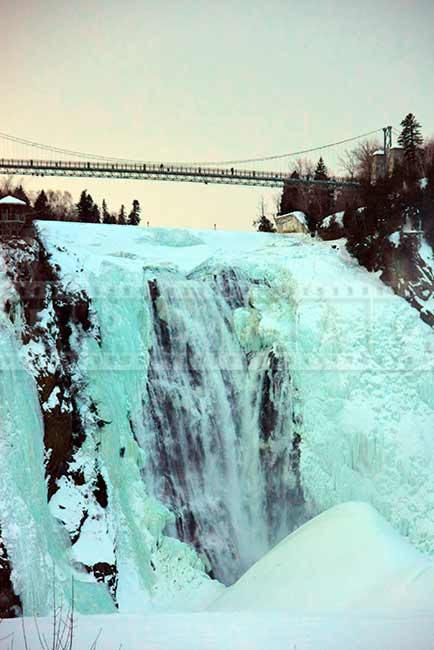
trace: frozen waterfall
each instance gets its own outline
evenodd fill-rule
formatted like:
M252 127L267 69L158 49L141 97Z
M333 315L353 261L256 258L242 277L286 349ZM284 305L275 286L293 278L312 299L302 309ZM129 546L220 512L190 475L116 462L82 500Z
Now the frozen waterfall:
M149 459L143 470L148 490L175 513L176 521L167 531L192 545L205 557L210 573L228 585L293 527L295 519L290 496L296 482L297 465L293 447L296 425L292 418L293 390L286 358L268 350L247 354L240 345L233 324L233 307L241 307L248 298L233 269L229 279L224 272L189 278L173 272L146 272L145 299L150 306L152 321L151 349L143 416L145 425L140 434L139 443Z
M41 241L3 249L7 276L2 288L0 347L12 359L14 371L4 368L0 388L2 394L0 551L5 575L11 579L9 598L12 607L20 600L24 612L44 614L52 607L52 570L55 563L59 587L67 600L72 577L76 585L76 603L78 611L142 613L154 609L178 611L208 604L222 587L208 575L229 585L274 544L307 519L337 503L355 499L369 502L423 551L431 551L434 543L433 480L434 338L413 309L338 249L321 242L262 234L196 232L48 222L40 225ZM25 529L26 545L16 542Z

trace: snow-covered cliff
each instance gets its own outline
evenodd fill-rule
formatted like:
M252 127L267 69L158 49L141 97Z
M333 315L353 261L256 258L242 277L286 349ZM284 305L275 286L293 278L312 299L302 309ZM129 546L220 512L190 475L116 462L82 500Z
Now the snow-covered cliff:
M51 608L53 571L67 598L74 575L76 606L80 611L137 611L191 608L210 602L223 587L205 574L230 584L286 534L318 512L343 501L355 499L371 502L393 525L425 552L434 548L434 516L431 505L434 477L433 409L434 405L433 334L408 304L333 245L298 236L171 230L48 222L39 224L39 241L3 246L1 345L9 364L0 377L1 439L1 570L9 580L8 599L20 602L26 612L44 613Z

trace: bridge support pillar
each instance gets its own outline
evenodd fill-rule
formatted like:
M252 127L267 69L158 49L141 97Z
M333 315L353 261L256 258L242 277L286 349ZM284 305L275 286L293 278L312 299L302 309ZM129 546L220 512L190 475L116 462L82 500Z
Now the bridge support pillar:
M384 144L383 148L384 152L384 178L387 178L389 175L389 167L390 151L392 147L392 126L388 126L383 128L384 140Z

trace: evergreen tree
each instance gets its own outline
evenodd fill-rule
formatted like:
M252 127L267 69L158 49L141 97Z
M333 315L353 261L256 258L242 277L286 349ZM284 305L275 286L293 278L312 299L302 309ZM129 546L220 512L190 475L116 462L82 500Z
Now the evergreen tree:
M106 199L103 199L102 204L102 221L104 224L108 224L113 223L112 218L107 208L107 204L105 200Z
M314 180L328 180L328 171L326 166L322 157L320 157L314 174Z
M259 232L275 232L275 228L272 222L263 214L259 219L254 222L254 224L257 228L258 233Z
M94 223L101 223L101 218L100 211L98 206L95 202L92 206L91 211L91 222Z
M16 188L13 193L14 197L18 199L24 201L29 206L30 202L27 195L24 190L22 185L21 184L16 187Z
M401 122L402 131L398 139L398 144L402 146L404 150L404 163L408 173L412 176L417 174L420 170L422 163L422 152L421 148L423 143L423 138L421 134L421 126L412 113L409 113Z
M51 210L48 201L47 196L44 190L41 190L36 199L34 205L34 209L36 213L36 217L35 218L43 220L47 220L52 218Z
M125 207L122 203L119 213L117 221L118 225L126 225L126 220Z
M140 221L140 211L141 213L140 205L138 200L134 200L133 202L133 206L128 218L128 224L131 225L139 225Z
M83 190L81 194L79 202L77 204L77 211L78 221L83 222L90 223L94 222L95 214L93 210L94 203L92 198L90 194L88 194L86 190Z

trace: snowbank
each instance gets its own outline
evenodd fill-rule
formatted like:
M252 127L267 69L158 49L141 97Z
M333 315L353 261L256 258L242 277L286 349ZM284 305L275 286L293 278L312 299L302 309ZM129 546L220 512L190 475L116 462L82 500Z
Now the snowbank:
M339 610L348 608L383 609L392 608L396 614L397 609L430 609L434 602L434 565L394 531L390 525L368 504L351 502L336 506L313 519L286 538L253 566L231 587L226 590L209 609L218 611L249 610Z
M89 650L98 636L97 648L104 650L163 650L433 650L434 626L432 613L420 612L410 616L396 616L382 612L358 614L351 613L327 615L319 614L312 616L289 612L213 612L192 614L133 616L119 615L78 617L73 650ZM14 649L25 650L20 621L9 619L2 624L2 635L14 634ZM28 618L26 627L29 649L34 650L40 648L34 621ZM49 640L52 636L52 622L49 618L38 621L40 630Z
M79 616L75 626L75 648L90 648L99 634L98 646L107 650L151 648L157 650L285 650L295 648L299 650L415 650L431 650L434 636L434 618L431 611L434 598L434 580L433 565L398 535L373 508L365 504L354 502L337 506L317 517L284 540L253 567L206 611L189 614L150 614L145 617L120 615L104 616ZM23 648L21 624L18 620L6 620L2 626L2 635L14 634L14 647ZM25 625L28 642L31 648L38 647L38 633L34 621L27 618ZM38 621L39 629L49 638L52 633L52 619L45 618Z

